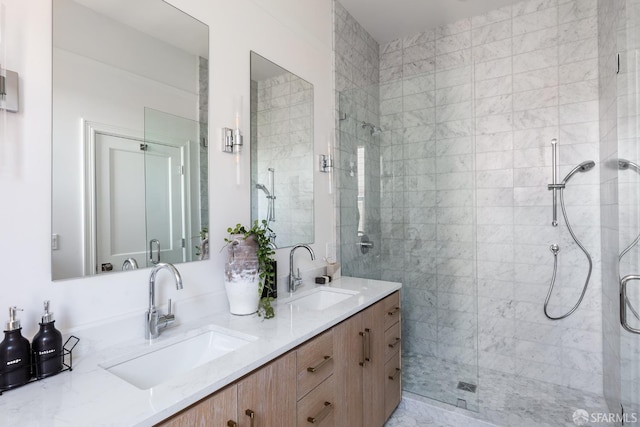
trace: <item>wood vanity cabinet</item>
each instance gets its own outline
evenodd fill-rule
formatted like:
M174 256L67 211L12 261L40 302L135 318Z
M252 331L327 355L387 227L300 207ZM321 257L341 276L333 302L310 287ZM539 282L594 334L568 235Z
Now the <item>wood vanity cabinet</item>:
M340 425L335 417L336 408L342 404L337 398L336 385L334 375L334 330L332 329L312 339L298 348L296 352L297 360L297 427L311 426L332 427Z
M235 427L238 412L237 407L237 387L235 384L217 392L195 404L183 411L160 423L156 426L167 427L182 427L205 426Z
M384 358L385 362L384 369L385 384L384 389L384 414L385 420L389 418L400 402L402 388L401 384L402 380L401 361L401 323L400 294L397 292L383 300L384 306L385 325L384 342Z
M172 417L157 425L163 427L186 427L201 426L224 427L268 427L272 426L295 427L296 423L296 398L291 392L296 387L296 365L295 352L290 352L260 368L234 384L213 394Z
M384 424L399 402L399 392L389 386L389 396L386 395L388 376L386 372L388 360L386 356L388 347L385 336L386 330L399 322L399 293L397 292L341 323L334 328L335 373L337 384L338 401L345 403L335 409L340 426L359 427L380 427ZM400 369L398 357L394 366ZM396 344L398 351L401 345Z
M215 393L159 424L163 427L211 426L216 427L292 427L296 426L345 427L382 427L401 400L401 369L400 302L399 291L391 295L262 367L224 389Z
M292 392L296 386L296 352L290 352L252 373L237 383L238 391L238 427L269 427L273 426L290 427L296 427L296 395Z

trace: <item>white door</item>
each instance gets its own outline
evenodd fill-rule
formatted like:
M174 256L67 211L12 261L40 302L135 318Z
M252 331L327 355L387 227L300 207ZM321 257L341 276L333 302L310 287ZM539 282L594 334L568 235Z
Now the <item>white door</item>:
M120 271L124 261L131 257L137 260L139 266L145 266L146 249L145 202L144 154L140 147L140 141L123 137L99 133L95 134L96 177L96 261L95 272L99 274L110 271Z
M123 262L130 257L135 259L140 267L148 266L148 240L159 239L161 251L160 260L168 262L183 262L182 235L183 226L181 148L148 143L144 144L137 139L97 132L95 137L96 175L96 259L95 272L99 274L110 271L121 271Z

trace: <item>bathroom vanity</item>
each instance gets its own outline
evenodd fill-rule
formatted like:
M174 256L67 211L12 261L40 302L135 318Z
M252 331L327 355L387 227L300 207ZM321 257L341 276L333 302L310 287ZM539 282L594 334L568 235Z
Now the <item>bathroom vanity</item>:
M186 427L195 425L246 426L261 425L282 427L311 425L330 426L382 426L397 406L401 399L400 332L400 308L399 291L394 293L257 370L223 390L215 393L159 425L165 427Z
M194 301L188 310L202 313L164 331L159 338L151 342L144 340L141 318L133 319L137 334L134 338L118 341L111 335L125 324L132 325L132 319L121 319L111 324L75 332L85 343L84 353L74 358L74 370L0 395L0 414L7 425L36 426L51 424L62 426L90 425L175 426L201 425L242 426L382 426L401 399L400 334L400 283L343 277L334 282L331 287L306 285L291 297L278 299L275 319L265 320L255 316L234 316L227 313L207 314L207 301ZM202 336L211 341L221 338L225 351L208 356L198 346ZM187 302L176 308L176 317L187 310ZM39 401L40 411L32 411L34 401ZM194 355L207 356L207 360L194 360ZM185 349L183 355L170 352L176 349Z

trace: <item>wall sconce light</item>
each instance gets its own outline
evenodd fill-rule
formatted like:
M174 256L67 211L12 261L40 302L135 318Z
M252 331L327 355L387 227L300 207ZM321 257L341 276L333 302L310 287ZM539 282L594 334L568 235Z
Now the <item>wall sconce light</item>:
M16 72L0 68L0 109L15 113L19 111L18 104L18 75Z
M243 137L240 131L240 129L222 128L222 151L231 154L240 152L240 150L243 144Z
M320 156L319 154L319 171L324 173L328 173L332 172L334 166L334 162L332 156L328 154L328 155L321 154Z

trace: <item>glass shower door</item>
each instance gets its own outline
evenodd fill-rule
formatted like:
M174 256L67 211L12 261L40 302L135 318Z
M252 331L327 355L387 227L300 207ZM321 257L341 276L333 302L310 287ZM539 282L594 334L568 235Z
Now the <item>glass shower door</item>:
M403 326L403 391L474 410L478 409L477 307L474 149L470 67L459 72L463 79L445 80L436 98L436 78L434 73L409 76L374 87L344 91L339 94L339 157L337 165L340 211L340 249L343 275L402 282ZM373 247L363 248L364 236L373 243ZM462 82L464 87L451 87Z
M619 276L627 291L626 296L620 295L621 316L626 315L623 323L627 326L620 329L620 376L621 380L620 399L627 423L633 425L640 424L640 248L638 242L640 238L640 151L639 143L640 133L640 47L640 4L634 0L627 1L626 39L619 37L619 43L626 43L626 50L620 45L622 67L618 80L618 190L619 246L620 250L619 267Z
M179 263L197 259L200 248L200 232L206 225L201 218L200 169L201 156L198 141L200 126L199 122L145 107L145 140L143 149L145 154L145 181L146 231L148 246L147 266L160 262Z

